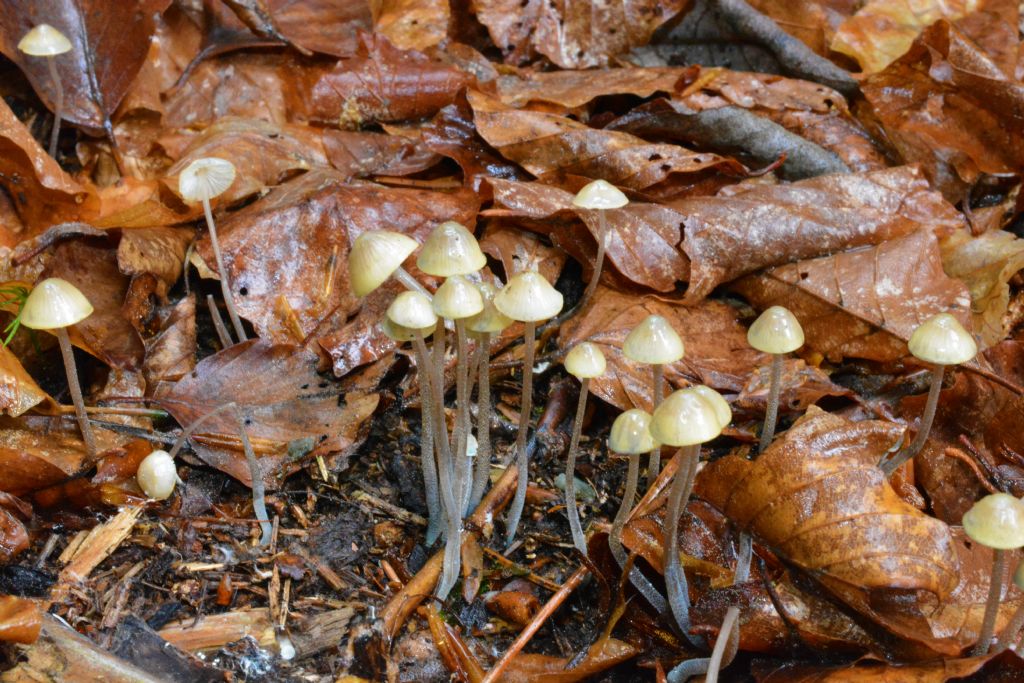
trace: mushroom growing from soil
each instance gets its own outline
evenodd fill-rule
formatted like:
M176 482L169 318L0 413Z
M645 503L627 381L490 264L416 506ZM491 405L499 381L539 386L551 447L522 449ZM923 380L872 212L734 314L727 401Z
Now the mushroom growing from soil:
M747 338L749 345L760 352L771 354L772 358L770 370L769 389L763 426L758 451L763 452L772 441L776 427L779 403L784 355L802 347L805 338L803 330L798 320L787 308L780 306L772 306L764 311L748 329Z
M665 515L665 578L669 603L683 636L690 639L689 597L687 581L679 559L678 532L679 520L691 492L696 474L701 445L717 437L731 420L731 411L724 399L716 400L710 393L714 390L691 387L674 392L653 412L650 429L653 438L663 444L679 448L675 457L679 459L678 468L674 474Z
M402 263L420 246L415 240L401 233L381 230L363 232L356 238L351 247L348 258L350 283L353 294L358 297L365 297L383 284L391 276L409 290L428 294L424 287L403 268Z
M987 601L978 640L971 653L972 657L988 653L1000 602L1006 561L1006 551L1024 547L1024 502L1009 494L995 493L986 496L976 503L964 514L962 522L964 531L973 541L993 549L993 564Z
M618 188L604 180L599 179L584 186L575 196L572 202L574 206L583 209L596 211L598 216L597 253L591 278L577 307L581 308L589 301L597 287L602 271L605 254L610 236L607 226L606 210L617 209L628 205L628 199Z
M137 468L136 479L139 486L148 498L155 500L165 500L172 495L178 481L178 477L174 459L167 451L158 449L153 451L142 460Z
M225 268L210 204L210 200L225 192L235 180L236 170L233 164L226 160L214 157L199 158L190 164L179 174L179 193L186 202L201 202L216 263L223 298L238 341L245 341L247 337L234 304L227 272Z
M908 351L917 358L933 365L930 387L925 407L916 436L908 447L899 451L887 461L883 460L879 467L889 476L899 467L917 455L924 446L935 416L946 366L964 363L974 358L977 353L977 346L973 338L952 315L943 313L931 317L915 329L908 342Z
M498 311L512 320L524 323L524 353L521 408L515 450L518 474L516 493L506 519L506 544L510 546L514 539L525 503L528 479L527 435L532 409L532 377L534 360L536 323L557 316L563 306L563 296L538 272L530 270L514 274L505 286L494 296L494 304Z
M587 401L590 380L603 374L606 369L606 359L597 345L589 342L582 342L571 349L566 356L563 363L566 370L580 381L580 393L566 462L565 481L565 503L574 545L581 554L587 555L586 540L581 526L575 493L575 463Z
M50 75L53 82L55 93L55 99L54 120L48 149L49 155L55 159L62 115L64 94L61 80L53 57L70 52L74 47L65 35L53 26L44 23L37 25L24 35L17 46L20 51L30 56L45 57Z
M623 345L623 354L631 361L652 366L652 412L656 409L662 400L663 390L663 367L679 360L684 356L684 345L682 340L664 317L657 315L649 315L627 335ZM650 454L647 479L649 488L653 484L660 470L660 448L652 450ZM630 497L636 492L632 490Z
M87 318L95 309L79 289L69 282L59 278L48 278L36 284L26 299L20 314L20 323L30 329L51 331L58 339L67 377L70 395L74 404L78 422L89 458L94 458L97 453L95 439L86 413L72 348L67 328Z

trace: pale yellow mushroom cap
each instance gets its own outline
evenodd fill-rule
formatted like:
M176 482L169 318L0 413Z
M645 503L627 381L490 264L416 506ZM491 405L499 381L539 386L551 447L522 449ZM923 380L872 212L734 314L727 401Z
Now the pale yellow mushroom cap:
M956 318L949 314L943 313L931 317L915 329L908 343L909 350L918 359L938 365L953 365L970 361L977 353L977 346L973 338L963 327Z
M642 409L631 409L620 414L613 423L608 440L608 447L615 452L625 454L638 454L650 452L659 446L650 431L651 415Z
M435 292L432 303L434 312L441 317L451 320L462 320L482 312L484 305L483 299L478 288L461 275L455 275L447 278L443 284Z
M94 309L92 305L79 289L69 282L59 278L48 278L36 284L23 305L20 320L21 324L30 329L45 330L61 328L76 324L91 315Z
M31 56L53 56L63 54L72 50L73 46L66 36L59 30L48 24L43 23L35 26L22 37L17 46L20 51Z
M513 323L511 319L504 315L494 306L493 299L498 290L494 285L485 282L477 285L482 297L484 305L483 310L466 321L467 328L471 333L485 334L492 334L500 332Z
M1024 502L1011 495L1003 493L989 494L977 502L964 514L962 522L965 533L973 540L987 547L1006 550L1024 547Z
M720 410L714 404L691 387L675 391L658 406L652 415L651 430L653 437L660 442L669 446L680 447L704 443L718 437L724 426L721 422Z
M379 230L361 233L353 243L348 256L349 274L353 295L360 297L366 296L375 290L389 278L416 249L420 245L415 240L401 233Z
M427 296L417 291L406 291L397 295L386 311L387 318L397 324L410 329L419 330L436 325L437 317Z
M173 494L178 478L174 461L168 452L161 450L154 450L139 464L136 475L136 479L139 486L148 498L156 500L165 500Z
M198 159L189 164L179 175L179 193L185 201L196 202L213 199L227 190L232 184L236 176L235 166L229 161L214 157L207 157Z
M764 311L754 322L748 330L747 337L750 346L765 353L776 354L782 354L794 351L804 344L804 332L798 320L787 308L780 306L772 306Z
M657 315L649 315L627 335L623 345L623 352L626 357L635 362L654 365L661 365L676 362L684 356L684 345L682 340L664 317Z
M732 419L732 414L731 407L721 394L713 389L705 385L696 385L690 388L707 400L714 407L720 423L723 429L731 423Z
M401 326L386 317L380 323L380 329L387 337L397 342L402 343L414 341L420 335L427 339L433 332L434 326L418 330Z
M425 241L417 260L417 267L425 273L437 277L450 277L454 275L465 275L481 269L486 263L486 258L473 234L464 226L454 221L447 221L437 226Z
M578 379L591 379L603 375L606 369L606 359L600 348L591 342L582 342L573 347L567 354L563 363L566 370Z
M618 188L604 180L596 180L584 186L575 196L572 202L574 206L586 209L597 210L603 210L620 208L628 204L628 198Z
M505 286L494 296L494 305L504 315L513 320L523 322L536 322L554 317L561 311L563 304L563 297L545 278L535 271L523 271L513 276Z

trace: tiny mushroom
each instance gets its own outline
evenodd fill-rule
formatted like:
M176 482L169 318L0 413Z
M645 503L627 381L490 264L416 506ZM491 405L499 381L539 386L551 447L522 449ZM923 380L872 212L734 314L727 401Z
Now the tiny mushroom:
M748 329L747 337L749 345L760 352L771 354L772 358L770 369L769 392L758 452L763 452L771 443L776 427L779 403L784 355L801 347L805 340L803 329L794 314L783 306L772 306L764 311Z
M942 313L931 317L915 329L908 342L909 353L933 366L930 387L925 407L917 433L911 444L880 465L887 476L918 454L925 444L935 415L946 366L968 362L977 355L977 346L973 338L952 314Z
M415 240L401 233L379 230L362 232L353 243L348 256L349 277L353 294L358 297L365 297L379 287L392 276L406 288L426 294L426 289L402 267L403 262L420 246Z
M663 394L663 369L665 365L677 362L684 356L684 343L666 319L658 315L649 315L628 334L623 344L623 354L631 361L652 366L652 412L660 404ZM648 487L652 486L660 470L660 449L655 449L650 453L648 472ZM635 490L628 495L635 495Z
M136 479L139 486L148 498L155 500L165 500L172 495L178 481L178 477L174 459L167 451L158 449L153 451L142 460L137 468Z
M986 496L972 506L963 516L962 525L967 536L977 543L993 549L993 564L987 601L978 640L972 652L972 656L979 656L988 652L994 629L1002 591L1002 583L1006 560L1006 551L1024 547L1024 502L1009 494L995 493Z
M583 421L585 414L590 380L603 375L606 369L606 360L598 345L588 342L583 342L571 348L564 360L564 366L567 371L580 380L580 394L567 458L565 476L565 502L574 544L580 553L587 555L586 540L581 526L575 493L575 465Z
M524 323L524 351L522 396L516 444L516 452L518 476L516 493L506 519L506 541L509 546L514 539L525 504L528 474L527 434L532 408L532 376L534 359L536 322L555 317L563 308L563 296L537 271L523 271L512 276L509 281L494 297L494 305L504 315L513 320Z
M602 271L605 255L610 237L610 233L607 227L606 211L621 208L628 204L628 198L617 187L600 178L584 186L575 196L572 203L578 208L597 212L598 218L598 228L596 237L598 245L593 272L579 304L579 308L586 304L596 290Z
M88 455L92 458L97 454L95 439L86 413L72 348L67 328L87 318L95 309L79 289L69 282L59 278L48 278L36 284L24 302L20 317L21 324L30 329L51 331L58 339L67 377L70 395L74 404L79 425Z
M53 57L72 51L73 46L66 36L59 30L48 24L43 23L35 26L22 37L17 46L19 50L27 55L46 58L48 68L55 92L54 124L52 128L48 151L51 157L56 158L57 145L62 115L64 94L61 80Z

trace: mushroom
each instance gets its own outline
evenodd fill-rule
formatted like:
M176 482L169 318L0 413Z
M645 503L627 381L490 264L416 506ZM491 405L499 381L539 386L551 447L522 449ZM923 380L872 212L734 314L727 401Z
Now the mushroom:
M1024 502L1009 494L995 493L986 496L972 506L963 516L962 525L967 536L977 543L993 549L993 564L987 601L978 640L970 655L977 656L987 653L993 634L1002 591L1002 584L1006 561L1005 551L1024 547Z
M772 355L769 385L769 392L758 452L763 452L772 441L776 427L780 394L784 355L802 347L805 338L801 325L791 311L781 306L772 306L764 311L748 329L747 338L749 345L759 351Z
M493 305L493 298L498 290L494 285L485 282L478 285L484 304L484 310L466 321L467 330L475 339L477 347L478 385L477 414L477 428L478 454L474 460L475 466L472 478L472 486L467 509L474 509L482 498L489 479L491 459L490 425L491 413L490 382L490 348L491 336L506 329L513 321L499 312Z
M626 566L628 558L621 541L623 527L633 508L637 485L639 456L661 446L651 436L650 429L651 415L642 409L630 409L620 414L613 423L608 440L608 446L611 451L629 456L630 462L627 474L626 492L623 496L609 535L609 546L614 558L621 568ZM668 608L668 604L657 589L651 584L638 568L634 566L630 572L630 581L658 613L664 613Z
M73 45L63 33L49 24L42 23L37 25L24 35L17 46L20 51L30 56L45 57L55 91L54 123L52 128L48 151L51 157L56 158L57 146L63 107L63 86L53 57L72 51Z
M580 381L580 394L571 439L567 456L565 476L565 493L566 509L574 544L580 553L587 555L586 541L580 522L575 493L575 465L578 446L586 408L590 380L603 374L606 369L606 359L597 345L589 342L582 342L569 351L564 360L564 368Z
M515 536L525 503L528 474L527 434L532 408L532 378L534 355L536 322L554 317L561 311L564 297L541 275L533 270L516 273L494 297L494 304L498 311L512 320L524 323L524 352L521 409L516 442L516 452L518 476L516 493L506 518L506 543L510 546Z
M994 653L998 653L1008 648L1011 644L1018 636L1024 624L1024 602L1016 610L1001 632L993 649ZM1013 583L1019 590L1024 591L1024 561L1018 563L1012 578Z
M653 412L650 429L653 438L661 443L679 448L676 455L679 465L673 477L665 516L665 578L669 604L684 637L690 639L689 597L686 577L680 563L678 541L678 529L679 519L691 492L698 465L701 444L716 438L731 420L731 411L723 398L715 399L710 388L700 389L692 387L674 392Z
M682 340L664 317L656 315L649 315L627 335L623 345L623 352L626 357L635 362L652 366L652 412L661 403L663 392L663 365L674 363L684 356L684 345ZM650 453L648 472L648 487L652 486L660 470L660 447ZM636 493L629 492L630 497Z
M167 451L158 449L153 451L142 460L137 468L136 479L139 486L148 498L155 500L165 500L171 496L179 480L174 459Z
M30 329L52 331L58 340L66 372L70 394L75 407L76 415L88 455L92 459L97 453L95 440L86 413L70 338L66 328L87 318L95 309L79 289L69 282L59 278L47 278L37 284L25 300L20 315L20 323Z
M358 297L365 297L383 284L389 277L393 277L409 290L416 291L429 296L425 288L406 271L402 264L418 247L419 243L404 234L381 230L363 232L354 240L349 253L348 260L350 283L353 294Z
M201 201L213 249L223 298L238 341L245 341L247 337L235 307L227 272L225 268L210 204L210 200L225 192L235 180L236 170L233 164L226 160L214 157L199 158L190 164L179 174L179 193L185 201L192 202Z
M925 407L917 433L912 443L905 449L898 452L887 461L883 459L880 466L886 475L890 475L899 467L917 455L926 442L935 414L946 366L964 363L974 358L977 353L977 346L973 338L952 315L944 313L931 317L915 329L908 342L908 349L915 357L933 365L930 387Z
M583 209L596 211L598 217L597 244L597 253L592 274L578 307L582 308L590 299L596 290L602 271L604 257L610 237L610 233L607 227L606 211L612 209L618 209L628 204L628 199L618 188L604 180L599 179L584 186L575 196L572 202L574 206Z

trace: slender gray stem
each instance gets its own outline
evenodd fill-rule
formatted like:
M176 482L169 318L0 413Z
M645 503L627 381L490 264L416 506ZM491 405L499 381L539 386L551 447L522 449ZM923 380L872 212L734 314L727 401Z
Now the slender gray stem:
M987 653L994 633L996 619L1001 599L1002 589L1006 563L1006 551L999 549L993 549L993 566L991 575L989 591L982 623L977 643L971 652L971 656L980 656Z
M262 472L256 459L255 454L247 433L241 412L236 409L235 413L238 422L239 432L252 481L252 491L254 512L257 520L259 521L262 532L259 546L265 546L269 544L272 537L273 527L269 519L265 504L265 489Z
M590 382L589 378L582 378L578 403L566 464L565 477L565 503L574 545L580 553L587 556L587 548L586 541L580 521L575 492L575 466L582 425L585 414Z
M710 662L710 657L696 658L683 661L668 673L666 678L669 683L684 683L693 677L706 673Z
M749 579L750 569L752 558L752 537L747 531L741 531L739 536L737 565L735 571L733 585L744 583Z
M475 509L482 498L489 480L491 459L490 422L491 409L490 386L490 333L483 333L478 341L478 377L479 387L477 405L477 433L478 447L471 494L468 509Z
M434 453L435 434L433 421L434 411L432 398L433 392L431 377L430 357L422 334L418 332L414 341L417 363L419 368L421 427L420 447L421 457L421 466L424 482L426 503L428 511L428 526L426 536L426 544L430 547L440 534L443 526L443 516L441 506L436 463Z
M659 364L652 365L652 413L657 408L661 401L663 396L663 365ZM661 451L660 446L650 451L647 479L647 489L652 487L660 472L660 457Z
M469 396L468 377L469 355L465 324L464 320L455 320L456 336L456 410L454 433L456 460L456 499L459 505L458 510L460 517L464 516L470 492L472 473L472 462L467 456L469 424Z
M432 299L431 293L420 283L414 278L400 265L397 270L393 273L393 277L401 284L409 290L419 292Z
M770 370L769 391L765 415L765 420L759 444L758 455L770 445L775 433L781 389L781 378L783 366L783 354L773 354Z
M917 455L923 447L926 441L935 416L939 397L942 386L945 366L939 365L934 367L929 392L919 428L914 440L907 448L900 451L893 457L887 461L883 460L879 465L887 477L899 467Z
M738 630L736 634L732 633L738 625L739 608L735 607L729 607L723 620L709 663L704 683L717 683L720 667L729 665L735 655L736 647L730 645L736 638L738 641ZM729 646L730 654L726 655L727 646Z
M208 308L210 313L213 326L220 342L223 348L227 348L233 345L230 334L226 328L215 302L214 298L212 294L208 294L206 299Z
M63 110L63 104L64 96L62 84L55 62L54 56L47 56L46 59L51 78L53 82L56 95L54 117L54 122L51 130L51 134L48 151L50 156L56 160L56 155Z
M580 309L588 303L595 292L599 283L602 272L605 254L609 237L609 232L607 228L605 211L597 210L599 226L598 229L597 241L598 245L593 272L590 280L579 303L576 308Z
M681 460L673 478L666 509L664 524L665 540L664 572L669 604L682 634L688 639L690 638L689 595L687 579L680 562L678 537L679 521L691 492L699 458L700 445L682 447L675 456Z
M618 511L615 516L609 536L609 546L613 556L620 568L626 567L628 557L621 540L623 528L632 511L639 478L640 454L629 454L627 477L624 494ZM631 570L629 575L630 581L633 585L659 614L664 613L669 607L665 599L656 588L635 565Z
M516 446L518 478L516 491L506 519L506 546L511 546L516 534L525 503L528 481L528 455L526 449L526 442L532 410L532 381L535 345L535 322L527 320L524 324L524 356L520 421L517 434Z
M97 448L94 436L85 410L85 406L80 384L78 379L77 370L72 347L68 333L66 328L58 328L53 331L57 337L62 355L68 382L69 390L75 409L76 415L89 460L93 460L97 454Z
M225 268L214 221L208 199L204 198L202 204L218 271L222 293L228 313L238 341L246 341L247 337L234 305L233 299L227 272Z
M1000 634L994 647L994 653L1005 651L1017 637L1024 625L1024 604L1021 604L1014 613L1010 620L1003 629Z

